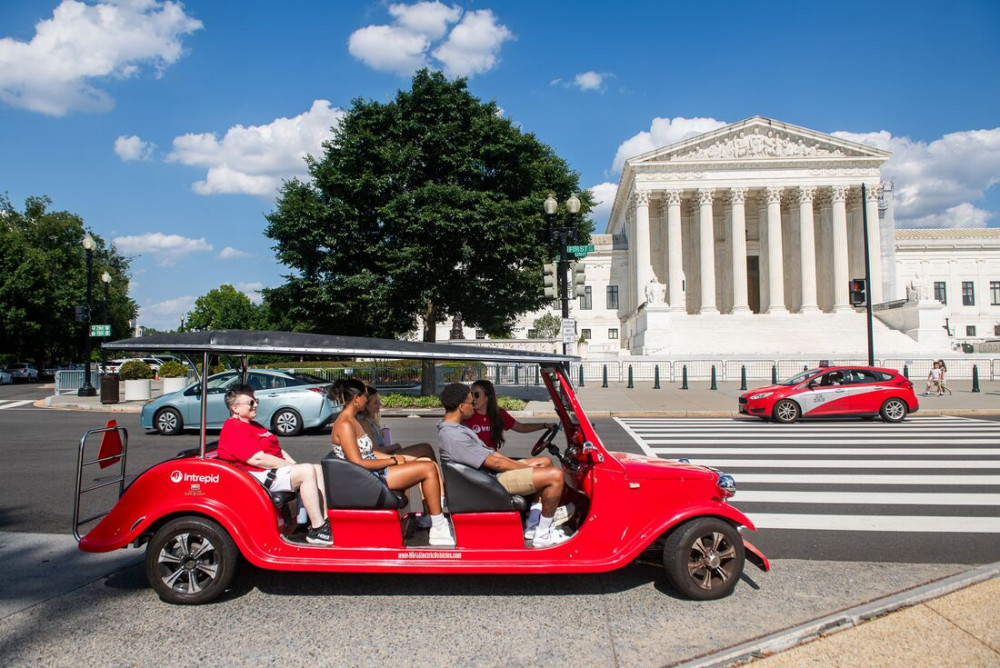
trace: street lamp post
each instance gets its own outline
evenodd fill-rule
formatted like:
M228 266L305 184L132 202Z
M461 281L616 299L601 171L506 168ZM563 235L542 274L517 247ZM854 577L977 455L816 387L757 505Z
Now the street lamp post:
M102 273L101 280L104 287L104 293L103 316L102 322L108 326L108 335L110 338L110 318L109 295L109 289L112 278L109 272L106 271ZM101 373L104 373L105 361L105 351L102 346L101 353Z
M562 224L556 225L555 220L558 204L551 192L542 205L547 219L549 239L558 238L559 242L560 259L558 266L558 284L562 310L562 317L564 321L569 318L569 303L567 274L568 263L567 238L573 227ZM575 192L566 202L567 210L574 219L580 209L581 203ZM563 341L563 354L567 353L567 343Z
M88 233L81 242L86 254L86 265L87 279L86 302L85 347L85 376L83 385L78 389L78 396L96 396L96 390L91 383L91 356L92 352L91 341L91 329L92 319L91 315L92 303L92 272L94 241Z

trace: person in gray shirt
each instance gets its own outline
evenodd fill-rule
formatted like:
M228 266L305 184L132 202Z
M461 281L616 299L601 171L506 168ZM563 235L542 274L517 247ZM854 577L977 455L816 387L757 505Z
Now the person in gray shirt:
M559 467L545 466L543 458L535 458L524 460L514 460L486 447L475 432L460 423L470 417L474 411L471 390L466 384L452 383L443 388L440 398L446 411L444 418L438 425L441 461L453 461L473 468L486 470L494 474L508 493L526 496L540 495L542 504L541 518L532 538L532 547L550 547L568 540L569 536L556 526L554 520L563 490L563 472Z

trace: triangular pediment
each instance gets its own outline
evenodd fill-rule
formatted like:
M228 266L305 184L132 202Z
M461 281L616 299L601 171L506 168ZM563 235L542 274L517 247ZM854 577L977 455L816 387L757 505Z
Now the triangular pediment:
M627 164L636 167L653 163L780 161L815 158L825 160L841 158L885 161L891 156L890 152L867 145L763 117L758 116L651 151L628 160Z

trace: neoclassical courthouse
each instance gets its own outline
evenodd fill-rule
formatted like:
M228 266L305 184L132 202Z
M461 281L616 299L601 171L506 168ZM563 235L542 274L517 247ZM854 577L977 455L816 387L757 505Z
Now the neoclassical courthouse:
M605 233L592 236L593 252L585 258L587 296L572 300L571 315L577 322L577 332L588 344L577 351L592 358L631 355L667 356L820 354L864 357L868 340L864 311L850 306L850 280L864 277L864 219L867 215L871 281L868 296L877 307L874 336L880 355L945 355L960 343L1000 338L1000 228L895 230L891 184L883 184L880 169L890 152L763 117L755 117L627 159ZM517 339L530 338L533 321L545 311L522 316L514 333ZM455 336L448 322L439 330L439 341ZM471 329L464 332L466 338L483 338ZM559 314L558 301L548 310Z

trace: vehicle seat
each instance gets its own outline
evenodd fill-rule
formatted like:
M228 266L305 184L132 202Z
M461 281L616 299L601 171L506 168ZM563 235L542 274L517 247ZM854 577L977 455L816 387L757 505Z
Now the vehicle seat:
M389 489L385 482L366 469L336 455L332 452L321 460L327 499L327 504L330 509L397 509L405 507L408 502L402 492Z
M523 496L509 494L494 476L488 472L451 461L442 461L442 466L450 513L505 512L513 511L524 512L529 506Z

